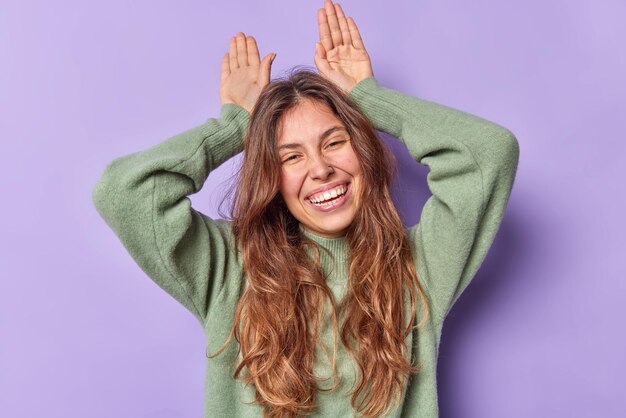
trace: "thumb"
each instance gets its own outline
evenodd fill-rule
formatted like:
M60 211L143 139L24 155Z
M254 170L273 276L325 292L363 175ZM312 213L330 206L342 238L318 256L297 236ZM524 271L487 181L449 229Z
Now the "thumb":
M276 53L271 53L263 58L260 68L260 79L263 85L264 86L270 82L271 66L276 56Z
M331 68L327 60L326 52L322 44L316 42L314 60L319 72L323 74L326 74L330 72Z

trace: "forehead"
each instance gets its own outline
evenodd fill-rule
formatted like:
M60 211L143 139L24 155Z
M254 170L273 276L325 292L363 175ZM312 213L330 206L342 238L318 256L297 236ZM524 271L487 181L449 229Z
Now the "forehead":
M277 135L277 145L287 142L300 142L312 140L318 140L322 134L332 127L341 127L345 129L345 125L343 123L326 104L307 99L283 114L278 124ZM345 132L343 129L338 132Z

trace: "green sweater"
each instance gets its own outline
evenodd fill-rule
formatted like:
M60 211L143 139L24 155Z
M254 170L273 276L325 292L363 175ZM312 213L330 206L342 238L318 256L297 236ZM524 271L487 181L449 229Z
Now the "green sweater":
M427 322L407 338L413 364L420 364L423 370L409 379L401 405L392 411L392 417L438 417L436 365L443 321L454 303L476 273L493 241L504 214L516 173L520 147L513 134L506 128L472 115L380 86L372 76L357 84L349 95L379 131L385 132L401 140L416 161L429 167L427 182L432 194L422 209L419 223L407 229L419 278L428 298L431 314ZM221 107L220 115L148 149L115 159L107 167L93 191L93 201L98 211L142 270L164 290L186 307L201 323L205 332L207 353L214 354L229 335L238 301L245 283L240 253L234 248L231 225L228 221L212 219L192 208L188 196L200 191L210 172L243 149L243 140L249 121L249 113L238 105L226 104ZM238 360L234 338L226 350L215 358L206 360L205 396L205 417L262 417L262 407L253 404L254 389L231 377ZM314 416L345 417L354 415L348 393L357 376L358 369L339 340L337 358L337 372L344 377L344 384L334 393L318 393L316 397L317 412ZM322 250L322 266L338 304L346 291L348 258L345 238L325 238L303 232L331 252L338 268L330 269L333 262ZM320 356L314 371L320 376L330 376L331 369L325 356ZM332 322L323 324L321 337L332 352Z

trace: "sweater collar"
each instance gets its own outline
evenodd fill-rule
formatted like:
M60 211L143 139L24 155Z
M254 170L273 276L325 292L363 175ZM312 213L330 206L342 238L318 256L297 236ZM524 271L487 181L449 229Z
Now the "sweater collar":
M299 227L301 232L309 238L316 242L318 245L323 247L330 251L334 255L338 255L346 252L348 247L347 240L345 235L340 237L332 238L323 237L315 234L307 230L300 223Z
M348 245L347 239L345 235L341 237L333 238L322 237L304 229L301 223L299 226L300 230L304 235L312 240L320 247L328 251L320 251L321 263L323 269L326 275L327 281L345 281L347 277Z

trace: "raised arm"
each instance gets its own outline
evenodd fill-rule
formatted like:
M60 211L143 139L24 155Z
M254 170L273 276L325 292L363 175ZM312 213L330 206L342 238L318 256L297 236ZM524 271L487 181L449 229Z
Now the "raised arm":
M431 297L432 310L440 325L447 313L473 277L484 259L500 225L515 177L519 156L519 146L513 134L504 127L464 112L406 95L379 85L374 77L370 59L354 20L350 17L346 18L340 5L329 0L324 0L324 8L318 10L318 20L320 43L316 45L315 62L321 74L339 85L370 119L376 128L400 139L416 161L429 167L428 185L432 193L422 210L419 223L409 230L417 270Z
M146 150L118 158L109 163L93 191L92 198L98 211L118 237L134 260L151 279L188 309L204 326L211 303L219 292L225 277L235 275L240 267L236 252L233 248L229 225L224 221L215 221L192 208L188 196L200 190L211 171L242 150L243 142L249 121L249 112L264 85L269 83L270 55L260 62L254 39L239 33L237 37L231 39L230 50L223 58L220 95L222 104L219 118L210 118L203 124L188 130Z
M382 87L371 77L362 81L350 92L350 96L378 129L400 139L416 161L429 167L427 182L432 195L422 209L419 223L409 230L417 269L431 296L434 316L441 321L473 277L484 259L500 225L515 177L519 156L519 145L513 134L505 128L470 114Z

